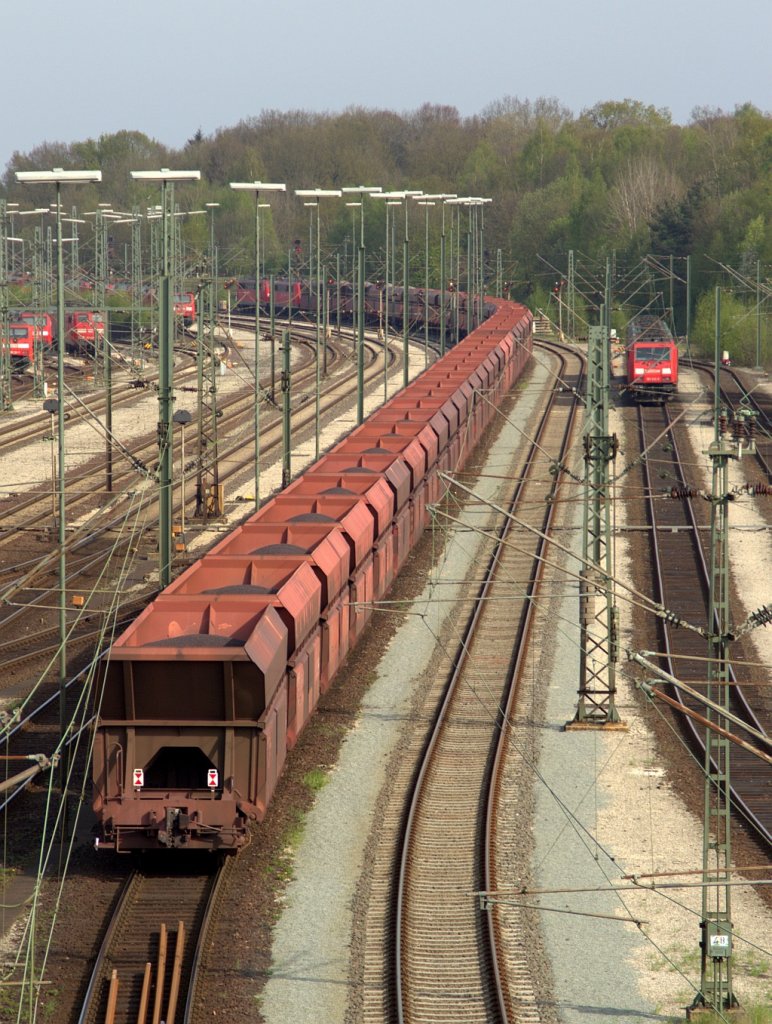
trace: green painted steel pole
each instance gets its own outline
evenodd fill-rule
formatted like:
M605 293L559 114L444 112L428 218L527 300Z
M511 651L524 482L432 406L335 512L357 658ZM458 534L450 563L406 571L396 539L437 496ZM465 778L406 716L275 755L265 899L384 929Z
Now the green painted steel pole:
M761 358L762 318L761 283L761 277L760 260L757 260L756 291L756 356L755 367L758 371L762 369Z
M472 242L473 238L472 231L472 207L470 206L467 212L467 256L466 277L467 281L466 314L466 333L468 334L474 326L474 288Z
M440 275L441 279L440 286L441 295L440 314L440 355L444 356L446 345L446 243L445 220L445 204L443 201L442 210L442 228L440 244Z
M276 362L275 358L276 354L275 338L276 332L274 289L274 276L272 273L269 277L270 345L271 373L271 387L270 394L272 402L275 402L276 366Z
M254 505L257 512L260 507L260 461L261 451L260 422L261 385L260 334L260 304L259 300L261 255L260 248L260 193L265 191L280 192L286 191L285 183L266 183L258 180L250 182L231 182L230 187L235 190L244 190L254 193L255 201L255 253L254 264L255 268L254 289L255 311L254 360Z
M315 458L319 459L320 449L321 421L321 375L327 373L326 316L327 301L326 268L323 278L321 252L321 199L328 197L340 197L343 193L339 190L315 188L296 190L295 195L309 199L303 204L309 208L309 282L315 281L315 320L316 324L315 337ZM316 212L315 253L313 223L314 210Z
M275 297L274 293L275 283L275 275L270 273L269 280L269 305L270 327L271 334L274 335L276 330L275 305Z
M164 589L171 581L172 486L172 446L173 366L173 307L170 272L170 208L173 209L173 183L164 181L162 185L163 226L162 274L160 284L159 337L159 414L158 435L159 457L159 585Z
M409 369L409 197L405 196L405 234L403 244L403 388L407 387L410 378Z
M255 511L259 511L260 505L260 375L260 313L259 294L260 272L260 231L259 190L255 190L255 327L254 350L255 393L254 404L254 497Z
M320 257L319 253L320 245L320 206L317 200L316 207L316 348L315 352L316 362L315 429L315 458L319 460L320 448L321 392L321 336L322 332L321 315L322 314Z
M672 330L676 335L674 304L674 258L673 254L670 254L669 259L669 304Z
M365 250L363 240L359 246L358 261L357 288L357 425L362 424L364 417L364 300Z
M5 223L6 213L6 205L5 200L0 200L0 338L5 339L9 338L8 313L8 281L12 267L9 267L6 254L6 239L7 235ZM11 364L10 345L0 344L0 411L12 410Z
M705 762L701 924L701 966L700 989L690 1008L703 1006L720 1013L737 1005L732 981L733 929L731 915L731 889L729 883L732 867L730 801L730 741L708 725L705 740ZM720 287L715 292L714 439L707 452L712 464L710 535L710 577L708 619L708 676L707 697L728 711L730 675L730 597L728 512L729 504L729 459L738 457L737 447L721 429L720 367L721 363L721 300ZM708 722L725 728L729 723L709 707L706 713Z
M338 337L340 337L341 331L341 278L340 253L336 253L336 332Z
M385 287L384 300L385 304L384 317L384 342L383 340L384 376L383 382L384 390L384 404L388 398L388 356L389 348L388 344L389 326L389 209L390 205L388 201L385 204L385 225L386 229L385 242Z
M461 338L461 311L459 308L459 290L461 286L461 207L456 207L456 294L455 292L456 305L454 312L454 344L458 345ZM453 229L451 232L451 258L453 261Z
M66 572L65 431L64 376L65 321L64 272L62 233L61 186L58 181L56 187L57 274L57 316L58 322L57 385L58 485L58 535L59 629L59 722L62 745L60 760L60 775L62 794L65 792L69 767L68 749L64 742L67 726L66 703L67 659Z
M322 373L325 378L328 372L328 353L327 340L330 332L329 323L329 294L328 271L327 266L323 264L322 269Z
M108 493L112 493L113 487L113 443L112 388L112 369L111 346L106 330L104 342L104 375L107 404L106 409L106 489Z
M204 491L205 429L204 416L204 352L205 340L203 302L203 282L197 290L197 303L196 308L197 320L196 331L197 349L196 353L197 387L197 464L196 503L196 516L206 516L205 508L206 504Z
M282 402L282 425L283 451L282 468L282 488L286 488L289 484L291 479L291 358L290 331L285 329L282 333L282 369L281 380Z
M57 335L58 341L57 366L58 498L58 534L59 632L60 636L59 657L59 708L60 750L59 774L63 800L63 811L61 827L62 845L67 834L67 808L66 795L69 770L69 752L65 740L69 723L66 716L67 657L66 553L65 456L64 360L65 338L64 267L63 251L61 182L82 183L101 181L101 171L64 171L59 167L50 172L40 171L15 172L17 181L23 184L56 184L56 225L57 247L56 275L57 279Z
M425 201L425 258L424 301L424 331L425 353L425 368L428 367L429 357L428 358L429 348L429 206L434 205Z
M691 255L687 255L686 260L686 334L687 352L690 348L691 318L691 287L692 283L691 276Z
M721 352L721 293L720 288L716 286L715 293L714 361L714 441L718 443L720 436L720 401L721 397L720 382Z

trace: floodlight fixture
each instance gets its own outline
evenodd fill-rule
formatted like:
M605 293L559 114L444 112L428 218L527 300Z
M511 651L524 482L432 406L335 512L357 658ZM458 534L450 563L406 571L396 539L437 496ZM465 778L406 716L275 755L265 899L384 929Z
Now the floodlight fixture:
M167 183L182 181L200 180L201 174L200 170L171 170L167 168L163 168L159 171L131 171L130 174L132 179L139 181L147 181Z
M103 173L99 170L64 170L60 168L55 168L51 171L15 171L17 182L24 184L77 184L101 182Z

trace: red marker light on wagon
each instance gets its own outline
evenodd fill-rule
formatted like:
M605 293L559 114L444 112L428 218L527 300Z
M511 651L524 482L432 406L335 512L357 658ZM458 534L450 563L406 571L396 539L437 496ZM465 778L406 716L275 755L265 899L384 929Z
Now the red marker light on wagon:
M219 772L215 769L208 770L207 783L209 789L213 790L218 788L219 782Z
M136 792L137 791L144 787L144 769L133 769L133 786Z

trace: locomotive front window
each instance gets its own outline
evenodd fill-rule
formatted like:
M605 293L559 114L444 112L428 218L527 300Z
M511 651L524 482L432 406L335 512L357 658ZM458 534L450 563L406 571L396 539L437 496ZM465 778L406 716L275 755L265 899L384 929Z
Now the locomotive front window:
M670 348L661 346L636 346L635 353L635 359L638 361L653 361L657 362L666 361L670 355Z

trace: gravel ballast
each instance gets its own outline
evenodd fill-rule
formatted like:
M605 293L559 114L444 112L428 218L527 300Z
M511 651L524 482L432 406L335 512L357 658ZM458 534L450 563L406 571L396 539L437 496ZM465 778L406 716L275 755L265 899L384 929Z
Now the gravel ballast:
M349 971L354 898L360 874L366 867L364 853L372 829L377 825L372 816L379 792L386 781L388 759L409 724L408 718L417 687L426 671L445 671L445 658L434 640L465 588L461 581L472 571L478 575L479 538L470 533L450 534L444 538L440 577L460 583L442 587L442 603L431 604L433 593L430 583L410 607L407 618L397 630L376 670L375 679L364 700L358 720L342 746L340 758L307 818L301 843L295 852L294 877L287 890L285 908L275 928L270 977L264 990L261 1007L266 1024L285 1024L315 1020L343 1024L351 994ZM492 499L510 463L546 381L545 370L537 365L529 387L521 394L511 425L505 423L487 454L483 471L492 478L480 480L478 491ZM430 631L421 617L429 611ZM435 564L431 574L439 574Z

